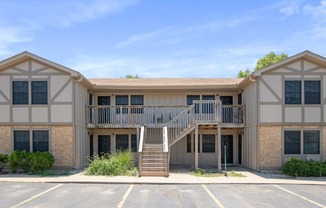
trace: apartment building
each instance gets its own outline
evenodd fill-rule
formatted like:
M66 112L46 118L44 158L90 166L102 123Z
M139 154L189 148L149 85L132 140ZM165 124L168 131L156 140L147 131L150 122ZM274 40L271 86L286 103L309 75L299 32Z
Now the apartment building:
M28 52L23 52L0 62L0 153L10 153L15 150L40 151L49 151L54 155L56 168L79 169L84 167L89 157L94 154L111 153L115 151L128 149L134 151L141 175L168 175L170 165L178 165L196 168L200 167L213 166L221 170L223 164L241 166L256 170L281 168L285 161L293 157L309 160L326 160L326 59L309 51L305 51L287 59L254 72L244 79L230 78L141 78L134 79L116 78L100 78L94 79L86 78L78 72Z

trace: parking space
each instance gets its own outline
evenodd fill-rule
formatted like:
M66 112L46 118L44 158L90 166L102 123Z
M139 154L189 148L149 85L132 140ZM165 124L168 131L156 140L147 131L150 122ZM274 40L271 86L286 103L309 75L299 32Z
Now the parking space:
M98 208L105 207L187 207L275 207L279 208L284 207L326 207L326 186L318 185L268 185L229 184L199 185L152 185L146 184L142 185L96 184L57 184L35 183L0 183L0 193L1 207L94 207Z

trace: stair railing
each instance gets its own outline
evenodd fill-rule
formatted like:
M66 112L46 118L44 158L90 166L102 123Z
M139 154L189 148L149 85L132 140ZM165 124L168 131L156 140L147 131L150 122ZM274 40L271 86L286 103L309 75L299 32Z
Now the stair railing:
M164 128L166 128L167 141L169 146L171 146L181 138L187 134L191 131L192 131L195 125L195 105L193 104L183 111L178 115L164 125Z
M141 128L140 134L139 149L138 148L139 155L138 153L139 157L138 165L139 167L139 172L142 172L142 166L141 161L142 163L142 154L144 142L144 136L145 128L143 125Z

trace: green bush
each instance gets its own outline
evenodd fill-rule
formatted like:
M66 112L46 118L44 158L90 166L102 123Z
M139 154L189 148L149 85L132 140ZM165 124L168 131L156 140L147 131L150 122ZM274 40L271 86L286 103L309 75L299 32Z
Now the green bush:
M30 170L28 170L32 173L39 173L43 171L51 169L54 163L54 158L52 154L48 152L33 152L35 153L30 153L29 156Z
M24 150L22 151L18 151L16 150L10 155L8 159L10 171L14 173L17 172L17 169L21 169L25 172L38 173L38 172L51 169L54 163L54 158L52 154L48 152L39 152L29 153Z
M305 161L298 159L294 158L290 158L292 159L288 161L284 164L283 171L283 173L295 177L317 177L326 176L326 160L325 162L313 161Z
M133 155L131 151L117 151L116 153L109 155L108 154L100 156L99 155L95 155L92 160L89 161L89 164L85 171L85 175L104 175L108 176L125 175L135 175L136 171L134 170L136 169L133 164Z
M4 154L1 154L0 152L0 171L1 173L3 169L5 165L5 163L6 163L8 159L8 155Z
M29 153L25 151L27 150L19 151L15 150L9 157L8 159L10 171L14 173L18 171L16 170L20 168L25 172L28 172L30 168L29 161Z

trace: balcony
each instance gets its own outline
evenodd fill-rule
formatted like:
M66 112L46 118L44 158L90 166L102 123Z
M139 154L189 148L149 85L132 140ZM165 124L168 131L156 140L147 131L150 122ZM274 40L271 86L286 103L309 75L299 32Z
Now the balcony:
M145 126L148 128L162 128L167 123L181 113L188 110L190 106L107 106L91 105L86 108L87 114L87 128L136 128L141 126ZM199 124L219 124L223 127L227 127L231 128L244 126L244 105L218 105L219 101L196 101L193 106L193 111L188 113L192 120Z

